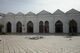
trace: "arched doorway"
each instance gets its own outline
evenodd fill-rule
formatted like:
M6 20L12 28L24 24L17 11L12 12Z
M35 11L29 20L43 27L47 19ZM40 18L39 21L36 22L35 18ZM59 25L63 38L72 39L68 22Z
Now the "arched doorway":
M58 33L62 33L63 31L63 24L59 19L55 24L55 32Z
M43 33L43 21L40 21L39 24L39 33Z
M16 32L18 32L18 33L22 32L22 23L21 22L17 22L16 27Z
M49 33L49 22L47 21L45 21L45 33Z
M33 33L33 24L30 20L27 24L27 32L29 33Z
M11 28L12 26L10 22L8 22L7 25L6 29L8 33L11 33Z
M77 25L76 21L72 20L69 22L69 33L77 33Z

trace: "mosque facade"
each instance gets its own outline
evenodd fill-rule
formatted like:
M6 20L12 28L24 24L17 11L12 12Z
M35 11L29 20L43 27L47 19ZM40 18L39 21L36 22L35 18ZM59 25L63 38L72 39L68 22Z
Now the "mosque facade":
M58 9L53 13L48 12L44 10L43 10L40 12L36 14L32 12L28 12L27 14L24 14L20 12L16 14L10 12L6 14L2 13L0 13L0 18L1 16L0 20L0 23L3 24L4 27L2 28L2 32L9 33L72 33L72 32L76 33L80 33L80 12L74 9L72 9L64 13L64 12Z

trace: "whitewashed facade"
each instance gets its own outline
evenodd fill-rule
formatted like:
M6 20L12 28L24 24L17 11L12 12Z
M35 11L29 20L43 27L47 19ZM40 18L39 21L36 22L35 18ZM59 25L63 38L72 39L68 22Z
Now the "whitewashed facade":
M3 30L1 31L5 32L9 33L7 32L12 33L68 33L73 32L80 33L80 12L74 9L72 9L68 11L65 13L58 9L59 10L56 10L52 15L51 13L44 10L38 13L39 14L32 13L34 12L30 12L26 14L24 14L20 12L16 14L10 12L6 14L0 13L0 17L3 17L1 18L0 19L0 23L4 25ZM71 27L70 24L71 26L70 22L72 22L73 25L71 29ZM40 23L41 21L41 25ZM17 24L18 23L20 24Z

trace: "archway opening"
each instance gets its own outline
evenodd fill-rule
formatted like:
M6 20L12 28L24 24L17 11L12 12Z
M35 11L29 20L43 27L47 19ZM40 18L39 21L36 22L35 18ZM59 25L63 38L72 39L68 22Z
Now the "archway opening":
M22 23L21 22L17 22L16 27L16 32L21 33L22 31Z
M12 26L10 22L8 22L7 25L6 29L7 27L6 31L7 29L7 33L11 33L11 28Z
M40 21L39 24L39 33L43 33L43 21Z
M27 32L29 33L33 33L33 24L30 20L27 24Z
M45 33L49 33L49 22L47 21L45 21Z
M61 21L57 21L55 24L55 32L58 33L62 33L63 31L63 23Z
M69 23L69 33L77 33L77 23L73 20L72 19Z

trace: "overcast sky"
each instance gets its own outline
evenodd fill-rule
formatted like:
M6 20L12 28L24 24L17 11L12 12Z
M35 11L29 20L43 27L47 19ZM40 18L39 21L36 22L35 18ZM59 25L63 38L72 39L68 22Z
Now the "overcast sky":
M0 0L0 12L5 12L3 13L11 12L15 13L20 12L26 13L30 11L31 11L35 13L37 13L41 11L41 10L45 10L51 12L52 14L55 10L60 9L65 12L73 8L80 11L80 0Z

